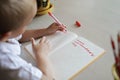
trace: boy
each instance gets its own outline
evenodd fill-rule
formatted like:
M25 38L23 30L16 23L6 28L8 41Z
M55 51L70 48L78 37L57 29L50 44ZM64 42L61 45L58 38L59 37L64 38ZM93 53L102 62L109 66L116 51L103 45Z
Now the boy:
M0 80L54 80L54 77L53 72L51 68L48 56L47 56L50 49L50 45L46 38L41 36L52 34L59 30L61 31L65 29L64 28L56 23L51 24L48 28L33 30L29 30L25 31L26 27L32 20L36 14L36 0L0 0ZM19 57L20 53L20 45L18 41L22 42L30 40L31 37L34 37L31 39L32 43L33 51L34 51L36 58L37 68L26 62L26 61ZM34 38L40 38L38 37L42 37L38 44L35 44L35 42Z

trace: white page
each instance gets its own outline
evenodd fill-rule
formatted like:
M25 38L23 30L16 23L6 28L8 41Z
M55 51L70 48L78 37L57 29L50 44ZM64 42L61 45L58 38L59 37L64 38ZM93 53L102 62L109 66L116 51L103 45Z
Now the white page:
M56 51L55 51L54 55L50 55L50 59L52 60L52 63L56 72L57 79L55 80L74 80L71 78L76 77L74 76L78 74L89 65L92 63L102 55L103 55L104 51L105 53L104 49L103 49L87 40L85 38L79 37L78 38L69 43L63 47Z

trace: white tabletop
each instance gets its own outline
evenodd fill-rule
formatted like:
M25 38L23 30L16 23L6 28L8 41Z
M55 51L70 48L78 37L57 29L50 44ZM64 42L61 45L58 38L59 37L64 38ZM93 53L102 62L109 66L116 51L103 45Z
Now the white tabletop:
M53 3L55 7L54 8L54 12L53 12L58 19L67 26L68 30L69 30L76 33L81 36L91 41L106 50L106 54L96 61L86 69L85 70L81 72L79 76L77 76L75 80L113 80L113 77L111 71L112 66L114 62L114 60L110 43L110 36L111 34L116 41L116 35L119 30L120 32L120 9L119 11L120 4L120 0L51 0L51 3ZM28 28L33 29L38 28L42 28L39 26L46 26L46 27L52 23L54 21L47 15L42 15L44 16L37 17L35 18ZM81 22L81 27L79 27L79 28L74 25L76 20Z

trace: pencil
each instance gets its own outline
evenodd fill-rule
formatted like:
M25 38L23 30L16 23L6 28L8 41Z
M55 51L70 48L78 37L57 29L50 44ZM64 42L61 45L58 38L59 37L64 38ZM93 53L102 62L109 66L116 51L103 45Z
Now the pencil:
M62 25L62 23L54 16L55 15L50 12L47 13L56 21L54 22L56 22L60 25Z
M118 46L118 50L119 60L120 58L120 34L118 32L117 37Z
M119 31L117 35L118 48L118 56L119 64L118 62L117 67L119 78L120 76L120 36Z
M111 36L111 45L113 50L114 60L115 58L115 63L118 64L118 59L117 55L115 51L116 50L114 41L113 40Z
M49 16L51 16L54 20L54 21L60 25L62 25L60 26L64 29L63 32L67 32L66 28L67 27L60 22L55 16L53 16L55 15L50 12L48 12Z
M119 77L120 77L120 58L118 54L118 57L115 50L116 50L115 44L111 36L111 44L113 51L115 62L116 71ZM119 44L119 39L117 39L117 40ZM120 38L118 36L117 34L117 38ZM118 44L118 49L120 47Z

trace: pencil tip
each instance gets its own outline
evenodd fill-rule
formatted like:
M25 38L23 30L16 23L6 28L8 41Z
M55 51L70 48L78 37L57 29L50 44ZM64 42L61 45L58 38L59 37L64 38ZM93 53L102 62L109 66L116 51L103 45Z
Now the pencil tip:
M117 37L119 43L120 41L120 36L118 32Z
M115 45L113 40L111 36L111 44L113 49L115 50Z
M53 14L50 12L47 13L51 16Z

